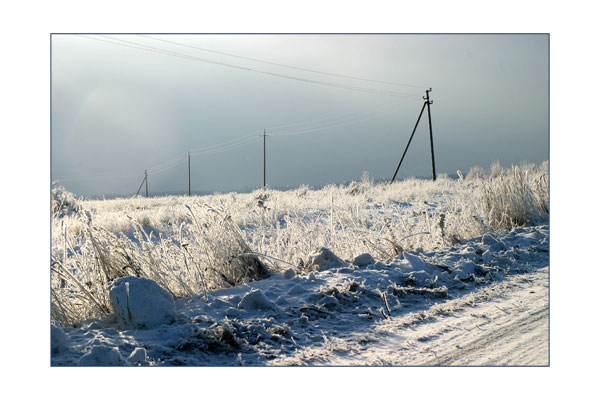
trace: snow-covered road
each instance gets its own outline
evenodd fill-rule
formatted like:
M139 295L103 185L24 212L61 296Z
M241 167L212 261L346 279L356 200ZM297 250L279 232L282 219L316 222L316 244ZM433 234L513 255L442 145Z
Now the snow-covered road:
M545 366L549 365L548 268L541 269L512 277L456 299L441 303L424 313L412 314L387 321L377 328L382 337L378 342L362 350L360 355L349 360L338 357L335 361L344 364L423 365L510 365Z

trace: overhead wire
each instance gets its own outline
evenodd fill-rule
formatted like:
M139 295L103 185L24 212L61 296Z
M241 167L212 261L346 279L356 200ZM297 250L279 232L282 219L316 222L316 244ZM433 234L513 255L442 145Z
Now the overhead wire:
M294 124L280 125L280 129L284 127L290 127L296 125L297 127L282 131L278 131L277 129L269 128L270 136L275 136L302 131L310 131L314 129L322 130L327 128L336 126L349 125L355 122L364 120L364 118L371 119L369 116L373 115L377 116L386 114L393 106L388 106L381 109L360 114L352 113L348 113L338 116L325 118L318 120L299 123ZM312 124L307 126L303 126L310 122L317 122L316 124Z
M310 124L333 119L333 120L350 116L355 115L355 113L346 113L338 116L321 118L320 119L307 121L292 123L274 126L264 128L270 131L293 126L297 126Z
M210 150L200 151L193 153L189 153L192 155L198 155L202 154L205 155L214 154L235 149L238 148L246 146L258 140L259 136L258 134L253 137L247 139L246 141L227 146L219 148L212 149Z
M154 40L177 45L184 47L191 48L203 51L251 61L261 63L287 68L308 72L331 76L376 83L409 87L421 89L426 89L429 87L396 82L377 80L340 74L322 71L294 66L247 57L234 54L209 49L201 47L164 39L142 34L136 34L139 36Z
M171 56L223 66L248 71L300 81L310 83L367 93L384 95L398 98L400 99L417 97L417 94L396 92L387 90L375 89L354 86L329 82L320 81L267 71L230 64L188 55L168 50L162 49L133 42L104 35L94 35L101 36L106 39L78 34L81 37L100 41L116 45L119 45Z
M238 142L246 140L249 138L257 136L256 135L256 133L252 133L252 134L241 137L223 142L216 144L202 147L194 149L192 149L188 152L196 154L195 153L199 152L212 150L219 147L232 145L237 143Z
M171 163L176 163L180 162L183 158L184 153L180 153L175 157L166 161L161 162L147 169L147 171L152 172L155 170L161 169L166 166L173 164Z
M152 175L163 172L172 168L173 168L178 165L188 157L182 157L161 168L154 170L148 170L148 175Z
M371 112L348 120L342 121L337 121L337 123L331 123L324 125L316 126L307 128L303 128L297 129L274 133L270 136L278 137L276 136L284 136L316 132L339 127L346 126L370 120L376 118L383 113Z
M345 124L352 124L356 120L361 117L354 116L353 117L339 120L335 120L324 123L308 126L301 127L275 132L270 133L269 136L282 136L290 134L305 132L309 132L315 129L326 129L331 126L335 126L340 123ZM366 114L373 114L373 112ZM365 114L360 115L364 116Z

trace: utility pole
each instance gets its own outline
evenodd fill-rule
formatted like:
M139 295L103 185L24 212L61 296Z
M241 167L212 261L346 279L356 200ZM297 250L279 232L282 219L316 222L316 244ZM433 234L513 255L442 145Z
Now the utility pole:
M436 179L436 175L434 154L433 139L432 131L431 116L430 105L434 103L429 99L429 93L433 90L430 88L426 90L426 96L423 97L424 103L421 110L408 142L393 176L389 184L393 183L406 154L414 135L423 113L427 106L429 124L430 142L433 181L437 180Z
M188 196L191 196L191 156L189 150L188 153Z
M148 198L148 178L147 180L148 173L147 175L147 170L145 170L145 184L146 194L146 198Z
M433 90L431 88L428 90L426 90L426 97L424 98L427 105L428 115L429 126L430 140L431 155L432 167L432 178L434 182L436 179L435 161L434 156L434 149L432 131L431 113L430 109L430 105L433 104L433 100L432 102L429 97L429 93Z
M266 133L266 129L264 129L263 138L263 188L266 188L266 137L267 137Z

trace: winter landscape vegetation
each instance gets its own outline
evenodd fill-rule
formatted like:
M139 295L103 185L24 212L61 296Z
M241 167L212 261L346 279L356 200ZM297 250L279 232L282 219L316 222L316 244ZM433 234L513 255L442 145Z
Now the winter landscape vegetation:
M261 189L248 193L83 200L59 186L52 187L51 328L51 362L53 366L182 365L198 366L271 365L549 365L548 319L549 218L548 163L503 167L497 162L488 170L477 167L455 180L443 174L435 181L420 179L375 183L365 173L360 181L314 189L304 186L288 191Z

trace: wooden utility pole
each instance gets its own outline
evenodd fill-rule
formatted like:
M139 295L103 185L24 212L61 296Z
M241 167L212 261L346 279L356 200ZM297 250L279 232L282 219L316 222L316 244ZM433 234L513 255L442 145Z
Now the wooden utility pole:
M191 156L189 150L188 153L188 196L191 196Z
M431 88L427 90L426 91L426 97L424 98L427 106L428 114L429 127L430 139L431 157L432 165L432 178L434 182L436 179L435 161L434 156L434 149L432 131L431 113L430 109L430 105L433 104L433 100L432 102L429 97L429 93L433 90Z
M146 196L148 199L148 182L147 175L148 177L147 171L146 169L145 172L145 182Z
M266 137L267 137L266 133L266 129L264 129L263 138L263 188L266 188Z
M430 87L426 92L426 96L423 97L424 103L421 110L408 142L403 153L399 163L391 180L389 184L393 183L406 154L409 146L412 140L425 108L427 106L428 114L429 125L430 141L431 156L432 166L432 173L433 181L437 180L436 179L436 175L434 153L433 140L432 129L431 116L430 105L434 103L429 99L429 94L432 90Z

